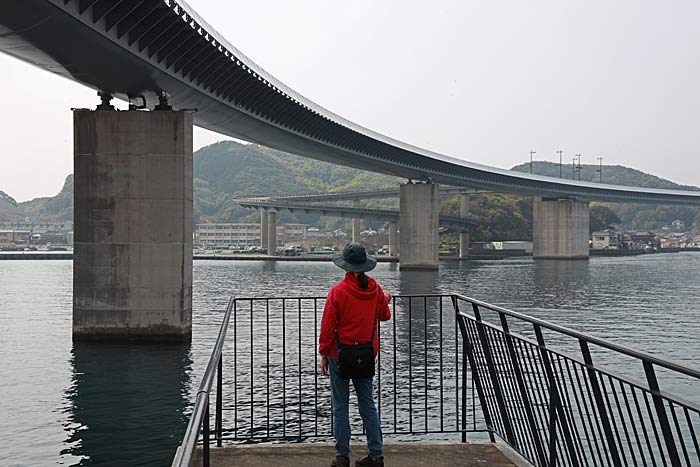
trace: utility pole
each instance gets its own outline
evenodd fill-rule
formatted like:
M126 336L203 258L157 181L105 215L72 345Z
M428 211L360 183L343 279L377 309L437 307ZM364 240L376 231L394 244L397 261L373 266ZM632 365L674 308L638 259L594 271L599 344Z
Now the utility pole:
M577 166L578 176L578 180L581 181L581 174L582 170L581 159L581 154L578 154L578 162Z
M560 161L560 178L564 178L562 176L562 155L563 151L559 150L555 152L557 152L558 153Z
M572 159L572 180L575 180L576 164L576 157L575 155Z
M529 154L530 154L530 174L534 173L533 172L533 155L537 153L536 152L532 150L531 150Z
M578 179L580 182L581 178L581 168L582 170L581 161L581 154L579 153L580 154L576 154L577 159L576 170L578 173Z
M600 177L599 180L602 185L603 181L603 166L602 162L603 160L603 156L597 158L597 159L599 162L599 169L596 170L599 174Z

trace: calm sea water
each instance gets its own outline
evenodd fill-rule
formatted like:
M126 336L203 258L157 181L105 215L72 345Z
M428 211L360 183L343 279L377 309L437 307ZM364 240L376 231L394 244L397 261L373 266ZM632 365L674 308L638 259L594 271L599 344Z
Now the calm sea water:
M141 465L148 466L168 465L185 427L194 391L208 359L229 296L322 296L343 274L330 263L212 262L197 261L194 266L194 297L193 340L191 346L145 346L73 344L71 340L72 263L68 261L0 261L0 415L0 466L90 465L97 466ZM692 367L700 367L700 253L685 253L624 258L594 258L587 262L533 261L528 259L442 264L439 273L399 271L396 265L381 263L372 274L387 290L397 294L417 294L433 292L457 292L520 311L668 358ZM679 381L674 390L696 400L700 397L700 388Z

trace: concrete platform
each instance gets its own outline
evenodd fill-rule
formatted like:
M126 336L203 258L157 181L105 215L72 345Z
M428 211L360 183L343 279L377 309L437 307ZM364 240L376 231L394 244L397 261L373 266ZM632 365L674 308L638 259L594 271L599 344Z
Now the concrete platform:
M449 443L433 444L411 443L386 444L384 448L385 467L513 467L527 465L520 462L511 460L498 445L491 443ZM334 457L334 446L329 443L308 443L306 444L267 444L227 446L220 448L211 448L211 467L328 467ZM353 445L353 453L351 457L351 467L358 460L366 455L366 445ZM193 465L201 465L201 448L197 453Z

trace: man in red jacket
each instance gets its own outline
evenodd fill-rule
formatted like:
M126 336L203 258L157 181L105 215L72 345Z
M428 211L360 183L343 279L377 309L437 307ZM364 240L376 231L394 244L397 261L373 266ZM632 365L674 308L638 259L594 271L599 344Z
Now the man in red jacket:
M375 359L378 351L378 343L375 316L378 320L385 321L390 319L390 312L388 304L392 294L384 293L376 281L364 274L376 267L376 259L367 255L365 249L360 244L352 243L345 247L342 254L336 255L333 260L336 265L346 270L345 278L332 287L327 297L321 323L319 342L319 351L321 355L320 370L325 377L330 374L333 405L334 424L333 428L336 440L336 459L332 462L331 467L349 467L350 441L351 436L349 418L349 380L342 377L338 365L337 341L342 345L365 344L373 341ZM373 397L373 378L352 378L358 400L359 409L367 434L368 456L355 462L356 467L374 466L383 467L383 446L380 422Z

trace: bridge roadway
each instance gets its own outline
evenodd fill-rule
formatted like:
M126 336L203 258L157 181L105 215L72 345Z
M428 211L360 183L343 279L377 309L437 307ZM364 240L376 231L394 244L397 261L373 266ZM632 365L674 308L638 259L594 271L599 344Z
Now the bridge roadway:
M400 188L387 187L378 189L370 190L339 192L332 192L320 194L292 194L272 195L264 197L258 196L244 196L243 199L263 199L306 202L350 201L367 199L398 198L400 194ZM440 186L437 193L442 196L449 196L468 193L468 194L487 193L483 190L468 189L460 187L444 187Z
M570 198L616 202L700 205L700 192L616 186L524 174L468 162L407 144L362 127L335 114L292 90L268 73L228 42L182 0L6 0L0 3L0 50L49 71L125 99L136 99L153 109L162 91L167 91L174 107L198 109L193 119L196 125L227 135L311 158L415 180L429 180L445 184L552 198Z
M281 211L311 213L318 213L323 216L391 222L399 222L400 210L376 209L364 207L321 204L312 204L283 200L276 198L272 199L258 198L238 198L233 200L244 208L262 211ZM439 221L441 225L454 227L460 229L466 229L475 227L479 224L472 220L455 216L450 216L439 214Z

